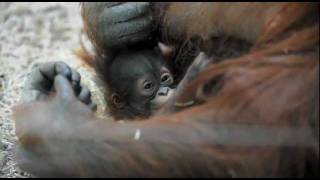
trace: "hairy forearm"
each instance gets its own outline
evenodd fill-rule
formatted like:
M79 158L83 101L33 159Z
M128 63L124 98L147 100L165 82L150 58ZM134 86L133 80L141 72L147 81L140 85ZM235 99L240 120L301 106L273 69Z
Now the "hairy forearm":
M37 176L50 177L230 177L243 177L267 176L278 175L281 171L269 172L267 167L271 167L278 162L293 155L303 157L303 148L313 148L316 144L310 130L306 128L273 128L266 126L248 126L244 125L213 123L208 117L204 118L197 114L207 115L200 112L196 113L179 113L171 116L159 117L145 121L126 122L126 123L109 122L93 118L90 114L76 113L72 109L66 109L62 117L58 113L50 114L45 104L37 104L37 116L26 108L26 113L21 112L16 116L17 127L21 130L18 134L20 142L16 157L21 167ZM287 148L286 154L281 154L280 148ZM25 140L31 137L31 141ZM291 161L300 160L296 158Z
M85 115L75 115L71 110L67 110L67 113L62 117L50 115L47 110L40 114L45 114L49 118L34 116L34 114L21 114L16 117L18 127L21 131L18 134L20 141L19 147L17 153L17 159L20 163L21 167L37 176L55 176L62 177L66 176L77 177L172 177L199 175L195 168L200 169L208 165L202 162L210 160L208 155L199 144L203 144L201 139L205 137L203 133L200 133L199 129L181 122L170 122L164 123L159 120L155 120L127 123L108 122L96 119L90 119ZM38 105L38 112L46 108L46 107ZM205 173L201 173L201 176L208 176L209 170ZM27 126L29 125L41 125L42 127ZM60 120L63 124L54 124ZM200 157L196 160L192 159L195 156ZM19 119L27 123L23 125ZM44 122L39 124L39 120ZM31 139L35 137L38 139Z

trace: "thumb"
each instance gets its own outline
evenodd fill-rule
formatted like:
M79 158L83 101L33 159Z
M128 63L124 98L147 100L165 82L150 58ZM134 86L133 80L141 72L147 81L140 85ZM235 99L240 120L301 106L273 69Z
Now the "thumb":
M75 98L74 90L73 90L71 82L65 77L61 75L57 75L54 80L54 88L56 92L57 96L64 100L70 100L74 98Z

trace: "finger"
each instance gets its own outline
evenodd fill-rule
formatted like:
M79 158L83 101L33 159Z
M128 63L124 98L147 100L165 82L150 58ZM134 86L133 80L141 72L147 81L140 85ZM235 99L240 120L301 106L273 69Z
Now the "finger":
M113 37L108 41L109 43L105 45L110 48L117 48L127 46L125 45L135 44L139 42L141 42L148 39L150 34L149 35L150 31L146 30L147 31L142 31L138 33L134 34L130 34L126 36L122 36L122 37L116 39Z
M68 79L71 80L71 69L66 63L62 62L56 62L55 65L55 75L62 75Z
M150 17L140 17L127 23L123 23L115 24L111 26L109 26L107 30L108 32L108 34L112 34L117 35L118 38L126 35L138 33L142 31L150 28L151 30L152 24L152 18Z
M40 65L34 69L31 73L29 78L27 79L30 88L38 90L48 94L52 87L54 78L57 74L60 74L68 78L72 77L71 76L71 72L70 68L66 63L62 62L48 62L50 63L45 63Z
M99 14L99 11L104 10L106 8L110 8L117 5L125 3L126 2L83 2L82 7L86 14L88 14L86 13L92 14L92 12L98 12Z
M106 7L110 8L117 5L125 3L126 2L103 2Z
M38 68L42 76L43 76L49 80L53 81L54 77L58 74L60 74L64 76L69 78L71 75L70 67L65 63L61 61L57 61L59 62L49 62L38 66Z
M149 35L149 32L151 31L146 30L144 31L142 31L133 35L134 34L130 34L126 36L121 36L123 37L118 38L117 43L118 41L118 47L119 45L128 44L134 44L138 42L142 42L144 40L148 39Z
M206 68L207 67L203 65L206 64L203 62L207 61L208 57L207 56L204 52L200 52L199 54L192 63L188 69L186 74L184 78L185 79L187 79L189 81L193 80L202 69Z
M102 17L103 17L103 21L108 24L114 23L118 23L125 22L127 21L138 17L149 12L149 2L130 2L126 3L113 5L110 9L104 11Z
M48 94L52 86L52 81L45 76L40 70L40 68L36 68L31 71L31 72L28 76L24 86L25 91L26 90L35 90L41 92L45 94Z
M79 72L78 72L74 69L71 68L71 80L72 86L76 95L77 96L80 92L81 88L80 84L81 80L81 76L80 76Z
M78 97L78 99L84 103L85 104L89 104L91 101L91 94L88 88L84 87L82 87L81 91Z
M75 98L74 92L72 86L72 85L69 80L65 77L61 75L57 75L54 80L54 88L57 94L57 96L64 100L70 100L74 98Z
M117 24L113 26L108 27L105 31L109 33L103 33L104 39L108 39L110 43L106 45L112 47L114 47L121 46L137 42L139 42L148 38L150 34L152 26L152 19L148 17L144 17L137 19L132 22L129 23Z
M76 70L71 68L71 81L77 84L80 84L81 78L80 73L76 71Z
M201 65L201 61L202 62L206 59L208 58L206 54L204 52L200 52L199 54L194 61L193 65L194 64L196 66L197 66Z
M54 78L56 74L56 69L55 71L56 65L57 62L47 62L49 63L45 63L38 66L39 71L43 77L44 77L49 80L53 81Z

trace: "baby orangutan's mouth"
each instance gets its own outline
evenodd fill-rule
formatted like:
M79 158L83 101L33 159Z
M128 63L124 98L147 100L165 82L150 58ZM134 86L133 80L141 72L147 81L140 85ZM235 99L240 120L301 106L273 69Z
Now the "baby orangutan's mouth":
M160 87L154 98L150 101L151 107L151 109L155 109L153 110L159 109L169 100L174 91L175 90L168 87Z

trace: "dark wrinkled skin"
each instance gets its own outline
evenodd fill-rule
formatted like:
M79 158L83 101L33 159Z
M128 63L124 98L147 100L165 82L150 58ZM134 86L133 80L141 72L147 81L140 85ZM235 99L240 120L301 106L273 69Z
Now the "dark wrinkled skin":
M68 79L70 81L67 83L71 83L74 90L75 95L78 99L89 107L94 111L95 111L97 107L96 103L92 102L91 98L91 94L88 88L81 85L81 77L79 73L74 69L70 67L62 61L55 62L51 62L35 66L31 72L25 83L22 94L21 100L23 103L32 102L38 100L44 100L48 98L55 90L52 86L56 76L60 75ZM69 96L69 94L61 94L64 96ZM65 86L67 84L61 84L61 86ZM60 83L66 83L65 81Z
M82 5L83 9L82 14L85 24L85 29L89 37L94 40L97 50L111 49L124 47L129 45L133 45L138 42L145 41L150 35L152 31L153 27L152 15L150 9L150 2L130 2L126 3L120 2L115 3L113 2L84 2Z

